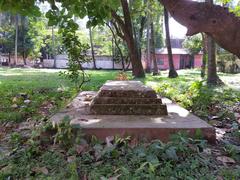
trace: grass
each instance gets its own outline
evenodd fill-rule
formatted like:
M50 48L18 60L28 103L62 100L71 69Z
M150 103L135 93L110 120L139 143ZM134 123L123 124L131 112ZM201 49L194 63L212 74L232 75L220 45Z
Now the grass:
M14 124L18 124L21 122L38 122L40 125L32 129L30 136L26 138L22 132L14 128L2 136L0 131L0 137L7 137L8 133L11 133L8 144L11 148L10 155L0 159L0 179L104 179L216 179L216 175L221 179L240 179L240 170L238 164L240 164L240 152L236 145L223 145L221 153L234 159L236 164L229 166L218 163L214 154L209 155L204 150L210 147L202 140L193 140L182 134L175 135L170 143L165 144L158 141L150 142L134 142L134 140L117 138L113 139L110 143L100 142L93 137L91 140L87 141L80 135L76 136L67 118L65 123L61 127L53 128L47 117L66 105L78 93L74 87L74 84L58 75L59 70L41 69L18 69L0 68L0 129L9 123ZM236 125L233 108L240 101L239 83L240 74L234 75L220 74L220 78L226 83L226 86L215 88L206 86L204 81L201 81L199 70L183 70L179 72L179 77L175 79L171 79L167 78L167 72L163 72L160 76L154 76L149 75L144 79L139 80L152 87L163 96L170 98L204 119L210 123L213 116L219 121ZM115 79L117 75L118 71L99 71L87 71L92 80L84 85L83 90L90 90L97 91L106 81ZM234 138L240 139L240 134L239 129L235 127ZM220 149L214 145L213 150ZM131 78L130 72L126 74ZM25 101L30 99L30 103Z
M41 114L45 115L44 108L43 106L51 106L50 112L53 113L58 109L62 107L73 97L77 94L76 90L73 83L68 80L62 78L58 75L59 70L37 69L18 69L0 68L0 122L19 122L27 120L29 118L33 118L37 119L41 118ZM86 84L83 90L98 90L103 83L108 79L114 79L116 72L110 71L92 71L88 73L93 77L91 82ZM28 104L24 103L25 100L29 100L32 101Z

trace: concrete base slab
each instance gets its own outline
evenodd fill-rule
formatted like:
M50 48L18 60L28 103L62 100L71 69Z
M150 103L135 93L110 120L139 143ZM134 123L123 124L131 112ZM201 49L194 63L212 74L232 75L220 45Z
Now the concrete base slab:
M180 131L187 131L190 135L194 136L197 130L200 130L204 138L208 140L209 142L214 143L216 139L215 129L207 123L189 112L185 109L179 106L168 99L164 98L162 99L163 103L167 105L168 115L166 116L150 115L144 116L146 115L91 115L89 109L90 101L98 92L86 91L80 93L67 108L52 117L52 121L56 123L60 122L65 116L69 116L72 120L71 119L71 124L76 125L80 125L84 133L88 136L94 135L100 139L104 139L108 136L112 136L117 135L122 136L132 136L138 138L142 138L150 140L155 139L159 139L163 141L167 141L171 135Z

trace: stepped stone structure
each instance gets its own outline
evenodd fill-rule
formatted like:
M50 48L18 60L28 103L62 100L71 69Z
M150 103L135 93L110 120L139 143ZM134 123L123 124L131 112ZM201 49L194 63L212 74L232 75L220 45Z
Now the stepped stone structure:
M167 109L166 105L162 104L162 100L158 97L156 93L151 87L145 86L142 82L138 81L107 81L101 88L98 93L92 101L90 105L90 110L91 114L106 115L167 115Z
M113 136L125 137L130 136L137 139L142 140L142 139L149 140L159 139L165 142L169 140L172 135L181 131L188 133L191 137L195 137L196 133L201 132L202 136L210 142L215 143L216 139L216 133L214 127L192 114L188 111L166 98L160 99L154 91L154 90L144 85L138 81L108 81L98 92L92 91L86 91L80 92L78 96L64 109L54 115L51 119L54 124L61 122L67 115L71 120L70 124L80 128L87 138L94 136L102 140L106 140L106 137Z

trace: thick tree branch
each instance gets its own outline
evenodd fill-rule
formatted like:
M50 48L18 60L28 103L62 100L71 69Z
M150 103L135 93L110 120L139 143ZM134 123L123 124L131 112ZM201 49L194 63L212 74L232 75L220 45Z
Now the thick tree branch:
M116 15L118 14L114 11L112 11L111 14L112 14L112 18L117 22L122 30L125 28L125 23L124 22L119 15Z
M111 23L114 27L114 28L116 31L116 33L121 39L125 40L124 34L122 33L117 24L113 21L111 21Z
M174 18L180 23L188 28L187 35L192 35L196 34L200 32L204 32L211 36L220 46L234 54L240 57L240 45L239 41L240 37L240 19L233 14L229 12L227 8L216 5L212 5L207 3L188 0L159 0L166 8Z

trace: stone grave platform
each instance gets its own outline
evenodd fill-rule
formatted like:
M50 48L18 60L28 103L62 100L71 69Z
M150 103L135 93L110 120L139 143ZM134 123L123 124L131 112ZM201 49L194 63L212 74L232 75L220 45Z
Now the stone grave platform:
M162 104L161 100L153 89L149 87L144 85L141 81L107 81L100 89L96 96L94 98L90 105L90 110L91 114L100 115L167 115L167 109L166 105Z
M160 99L152 89L150 88L144 89L144 93L140 92L136 93L141 87L134 89L129 88L123 86L118 88L123 90L121 95L117 92L118 90L115 85L110 92L108 91L109 87L107 82L107 86L103 86L99 92L87 91L82 92L64 109L51 118L54 123L59 123L64 117L69 116L71 119L71 125L79 125L86 136L90 136L94 135L100 139L104 139L108 136L120 135L121 137L130 136L141 139L153 140L154 139L159 139L166 142L172 134L182 131L187 131L190 135L194 136L197 130L200 130L204 138L208 140L209 142L214 143L216 139L215 129L207 123L171 101L165 98ZM140 105L140 110L138 108L128 111L129 115L125 115L121 114L122 110L117 110L113 113L120 113L117 115L110 114L108 108L98 109L97 110L93 108L96 103L99 108L101 105L114 104L119 108L123 108L120 105L130 108L128 105ZM140 111L145 111L149 105L158 107L147 114L140 112ZM160 109L166 106L166 110L162 111L157 110ZM124 89L132 93L130 97ZM152 113L155 115L148 115ZM138 115L134 115L135 112ZM96 114L100 112L101 114Z

